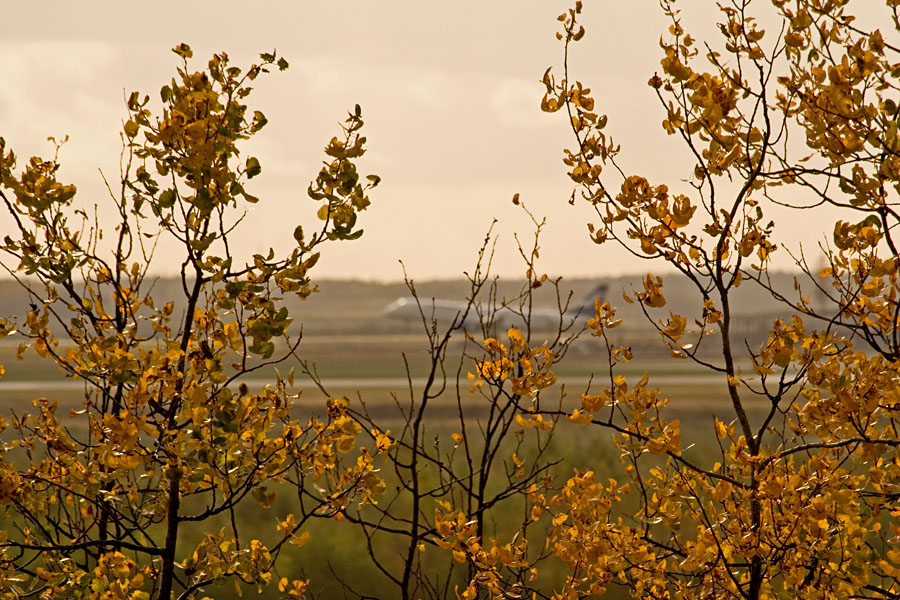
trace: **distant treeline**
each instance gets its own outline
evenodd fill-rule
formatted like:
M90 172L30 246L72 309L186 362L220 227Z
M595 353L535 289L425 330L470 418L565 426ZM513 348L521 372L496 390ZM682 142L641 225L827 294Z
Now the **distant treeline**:
M296 333L302 327L305 335L374 335L396 333L411 333L421 329L421 323L407 323L385 318L383 313L386 306L399 297L411 295L404 282L377 282L354 280L324 280L317 282L320 291L305 301L286 297L286 303L294 320L291 330ZM648 325L637 304L628 304L623 298L623 292L630 292L631 288L641 289L641 275L631 275L597 279L577 278L562 280L563 300L566 292L571 292L571 309L576 309L585 302L585 296L603 279L609 286L609 302L616 307L628 330L647 329ZM765 320L776 314L790 314L790 309L779 303L752 281L746 281L738 290L732 312L743 319L744 327L754 328L755 317ZM672 311L693 320L701 303L692 284L677 274L663 275L663 290L668 304L657 312L657 318L664 318ZM425 305L432 298L464 300L469 292L469 284L465 279L415 282L416 291ZM17 281L0 279L0 316L22 318L31 302L28 292ZM152 294L157 306L171 300L176 302L176 315L180 309L178 301L182 297L180 279L170 277L156 279ZM554 308L558 301L551 285L545 285L535 291L535 307ZM773 283L789 297L796 299L797 293L793 291L794 274L781 273L773 276ZM501 280L498 286L498 299L515 297L521 287L521 281ZM801 281L807 296L810 283Z

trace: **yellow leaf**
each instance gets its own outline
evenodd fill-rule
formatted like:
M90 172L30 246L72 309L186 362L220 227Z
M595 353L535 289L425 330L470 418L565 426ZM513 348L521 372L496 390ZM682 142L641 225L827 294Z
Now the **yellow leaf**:
M292 537L290 542L297 547L301 547L307 543L310 537L310 531L304 531L301 535Z
M581 404L585 411L594 412L605 406L610 395L608 390L604 390L600 395L595 395L581 394Z
M715 422L715 426L718 439L724 439L728 434L727 428L724 423L716 419Z
M592 424L592 415L588 413L581 412L580 409L575 409L571 415L567 415L567 420L573 423L579 424L585 426Z
M554 518L552 521L553 526L557 526L565 522L568 518L568 514L563 513Z
M656 308L665 307L666 301L662 291L662 279L653 275L648 273L643 281L644 291L638 294L641 300L644 304Z
M507 333L511 343L514 349L521 349L525 347L526 343L523 335L518 329L514 328L510 328Z

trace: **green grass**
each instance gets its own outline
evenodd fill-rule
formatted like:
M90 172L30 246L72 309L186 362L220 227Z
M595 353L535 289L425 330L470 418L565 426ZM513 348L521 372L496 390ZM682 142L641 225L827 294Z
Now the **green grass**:
M412 378L414 393L421 392L421 380L427 373L428 360L424 338L416 336L331 336L305 338L299 353L314 364L332 396L346 396L356 408L363 402L379 423L397 432L404 421L399 406L409 407L411 390L401 382L408 375ZM364 539L354 525L328 520L315 520L308 525L311 541L300 549L291 548L282 560L281 577L311 579L311 588L324 598L343 598L343 590L332 569L348 581L363 583L366 592L376 597L393 597L397 591L369 562L364 551ZM671 398L666 417L681 419L683 443L695 445L687 452L702 459L714 455L713 415L730 422L732 411L723 380L697 377L705 372L689 363L665 357L639 355L633 362L622 365L618 372L635 381L646 371L651 373L650 386L658 379L660 388ZM29 412L32 399L42 395L59 402L62 417L82 407L84 395L80 386L53 387L66 379L53 364L30 353L24 361L15 361L15 345L1 344L0 361L8 371L0 383L0 414ZM621 467L608 432L592 427L582 427L562 421L550 455L563 461L555 471L562 482L576 469L593 469L604 477L621 475ZM547 392L547 399L558 399L564 384L566 390L563 405L568 411L575 407L593 372L592 390L602 388L608 380L605 358L596 344L586 343L571 353L557 371L561 383ZM430 436L438 436L445 448L452 445L449 435L458 429L458 410L455 398L455 380L445 395L432 401L426 423ZM269 510L249 501L240 507L238 517L246 531L274 533L274 525L297 501L284 493ZM298 417L323 412L327 396L299 375L299 365L289 361L278 367L285 374L293 367L297 370L296 383L302 393L295 410ZM197 525L187 524L181 531L180 549L186 552L204 531L228 527L224 518ZM466 419L482 419L489 407L483 398L473 395L464 399ZM429 546L422 561L432 561L435 569L446 568L449 554ZM544 582L548 588L565 573L561 564L553 560L545 567ZM256 586L243 586L246 597L275 598L278 594L274 586L257 596ZM757 401L747 404L753 422L760 421L767 407ZM213 597L233 596L233 583L227 582L223 588L211 588L206 592ZM491 525L497 531L508 532L512 522L500 516ZM254 374L254 386L261 385L267 373L274 382L274 371L270 368ZM7 383L18 384L37 381L36 390L3 386ZM390 471L383 471L389 487L397 484ZM450 347L451 357L462 348L458 342ZM385 386L384 380L401 379L396 386ZM454 378L458 362L447 364ZM397 541L384 536L383 543L396 545ZM462 388L468 385L463 377L469 366L464 364ZM514 509L497 514L516 515ZM77 421L66 423L77 428Z

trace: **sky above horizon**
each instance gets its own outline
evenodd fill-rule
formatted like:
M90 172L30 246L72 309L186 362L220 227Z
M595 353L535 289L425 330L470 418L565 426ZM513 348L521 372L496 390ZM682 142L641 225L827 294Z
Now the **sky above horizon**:
M7 27L0 45L0 133L23 163L28 156L51 154L47 136L70 136L61 153L61 179L77 184L83 203L108 203L100 171L116 181L125 96L134 89L149 94L158 109L158 89L173 76L179 59L168 50L182 41L192 45L197 69L215 52L224 50L241 67L273 47L292 64L289 70L258 79L248 104L266 113L269 123L247 148L262 161L262 174L247 187L262 200L248 216L236 243L249 252L286 251L296 224L314 226L316 205L304 192L324 159L322 149L354 103L362 106L369 151L359 165L363 173L377 173L383 178L360 222L366 232L360 240L324 248L315 277L395 280L404 276L399 260L413 279L454 278L473 268L477 251L494 217L498 239L494 268L501 276L520 275L524 267L516 252L514 234L530 244L533 226L511 199L517 192L536 217L548 219L541 243L541 270L551 275L596 277L648 270L649 266L609 244L599 248L590 241L586 226L592 215L585 203L567 204L572 188L560 158L573 139L563 116L541 114L542 74L547 67L561 65L562 45L555 39L556 17L570 5L562 1L431 2L239 3L228 0L214 5L164 0L149 4L52 0L39 3L14 3L4 9ZM655 0L585 4L586 40L577 46L571 64L578 78L594 90L599 109L610 116L608 131L623 147L621 162L628 171L644 173L655 182L677 182L692 166L674 137L667 137L658 126L665 114L646 83L660 63L659 37L667 26ZM161 249L156 272L172 273L177 266L176 254ZM806 225L804 243L816 243L822 233ZM0 218L0 230L11 226Z

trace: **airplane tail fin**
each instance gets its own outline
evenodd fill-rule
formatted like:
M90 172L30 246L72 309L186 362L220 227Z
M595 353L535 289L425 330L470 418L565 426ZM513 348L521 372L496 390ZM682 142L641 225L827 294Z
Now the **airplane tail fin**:
M594 316L594 303L598 297L601 303L608 299L608 292L609 284L605 282L601 282L596 285L585 297L582 304L577 311L577 316L583 316L590 317Z

